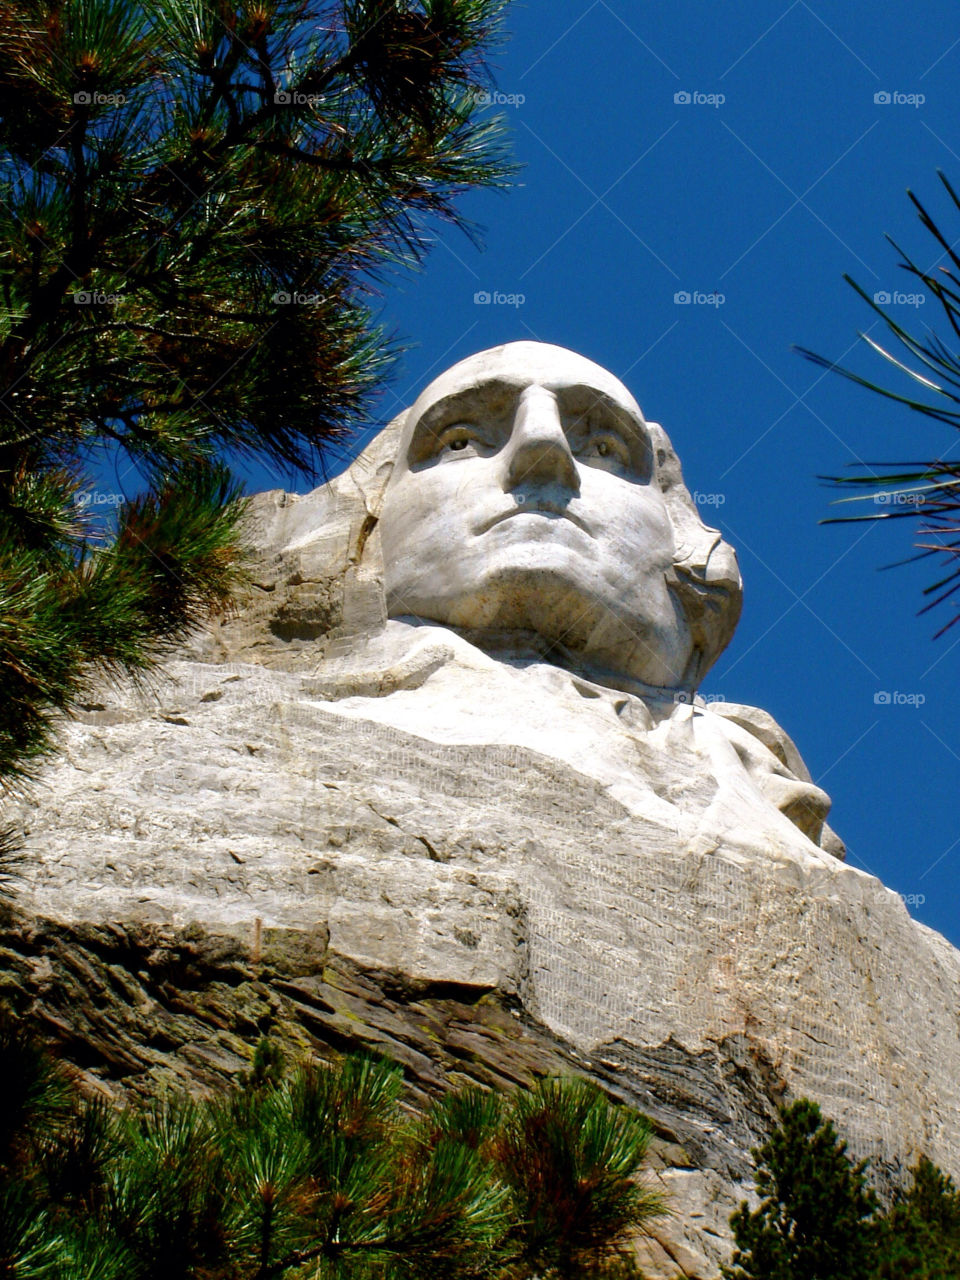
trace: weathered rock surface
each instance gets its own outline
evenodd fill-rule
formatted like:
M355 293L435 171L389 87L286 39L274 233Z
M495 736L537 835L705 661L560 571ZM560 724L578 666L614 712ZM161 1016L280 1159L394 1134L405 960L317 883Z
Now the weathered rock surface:
M3 996L30 1016L75 1070L87 1091L116 1097L153 1096L165 1089L214 1090L249 1065L252 1043L266 1034L293 1060L307 1053L322 1058L361 1048L388 1055L405 1069L408 1103L415 1108L444 1088L475 1084L507 1091L544 1075L589 1074L615 1097L636 1103L644 1074L628 1079L608 1064L590 1061L499 993L472 986L412 983L399 974L366 970L328 951L321 936L269 929L246 940L193 927L178 930L156 925L65 925L7 910L0 913L0 959ZM649 1161L651 1179L668 1192L677 1217L655 1226L637 1247L649 1275L704 1277L715 1273L711 1258L725 1246L730 1170L701 1167L700 1121L709 1112L719 1128L728 1125L731 1108L751 1114L754 1129L768 1117L772 1106L714 1054L686 1057L677 1046L666 1046L663 1072L677 1084L664 1106L648 1108L659 1113ZM644 1066L650 1081L659 1076L658 1054ZM739 1124L731 1137L737 1146L752 1126ZM743 1045L730 1045L731 1061L744 1053Z
M96 707L65 728L63 756L51 765L27 822L31 861L19 901L32 919L58 922L13 929L4 967L32 997L74 1061L103 1078L140 1091L172 1077L206 1082L240 1067L252 1038L277 1021L294 1044L381 1044L406 1066L414 1088L438 1088L443 1079L516 1080L563 1066L585 1069L653 1117L665 1139L684 1216L659 1234L688 1275L714 1276L728 1244L724 1223L749 1179L748 1151L766 1131L780 1097L808 1093L838 1120L856 1153L877 1158L881 1176L922 1151L957 1173L958 958L946 941L910 920L898 896L815 846L774 809L763 842L750 849L744 829L710 837L713 785L692 740L674 723L670 757L651 757L646 785L631 788L599 748L576 765L578 735L569 722L578 701L590 713L583 740L623 722L622 701L535 663L500 674L533 691L528 704L511 710L514 743L494 741L476 700L500 706L484 657L474 674L421 652L400 677L387 672L378 698L358 694L357 677L339 666L310 675L243 664L175 663L151 691L103 690ZM457 670L461 715L428 735L400 728L413 688L450 704L445 682ZM670 713L696 717L710 713L690 705ZM529 745L535 732L553 753ZM635 751L646 740L634 724Z
M671 621L686 671L700 671L724 647L734 624L740 582L733 551L702 525L663 432L620 396L620 417L577 445L582 418L562 410L564 357L530 358L533 379L483 391L482 413L504 401L493 443L481 438L484 422L462 425L474 385L457 376L454 414L422 459L409 431L406 484L421 466L446 468L437 491L456 504L457 476L480 475L476 492L523 503L535 471L543 483L499 547L525 626L484 634L387 614L380 516L403 419L384 432L344 475L304 498L262 494L250 514L258 554L251 599L142 688L104 686L63 730L61 752L22 811L29 856L19 913L3 923L4 972L29 1007L94 1085L147 1092L166 1080L208 1085L241 1068L251 1043L269 1029L286 1043L323 1052L377 1045L404 1063L412 1096L470 1078L491 1085L528 1080L534 1072L581 1069L652 1116L660 1136L658 1176L672 1189L679 1214L643 1246L651 1275L715 1277L730 1247L727 1218L745 1191L750 1147L763 1138L782 1098L809 1095L839 1124L855 1154L872 1158L880 1187L922 1153L960 1177L960 956L942 937L912 921L898 896L842 861L842 846L824 822L830 800L812 783L793 742L756 708L714 705L693 698L696 680L669 688L636 651L632 667L605 668L611 650L602 620L561 656L554 632L572 598L554 590L544 634L535 624L539 568L585 593L570 548L587 546L565 528L555 545L549 535L575 497L595 495L583 524L622 481L658 516L632 529L641 554L646 529L673 544L655 561L668 589L654 612ZM606 470L609 452L647 442L635 475ZM468 469L437 454L477 429ZM612 526L609 561L630 566ZM603 584L615 607L617 575Z

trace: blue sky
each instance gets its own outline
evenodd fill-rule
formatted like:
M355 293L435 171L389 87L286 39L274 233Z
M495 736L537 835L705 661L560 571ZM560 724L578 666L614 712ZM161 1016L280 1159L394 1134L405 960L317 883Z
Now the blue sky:
M925 266L937 257L904 192L910 186L960 239L960 222L935 177L938 167L960 185L960 130L957 123L960 11L939 0L917 7L827 2L643 5L622 0L565 0L511 5L495 73L522 173L513 192L471 196L464 209L485 228L482 252L452 229L441 229L426 269L393 285L383 296L383 319L411 344L385 403L385 416L409 403L429 378L468 353L505 341L532 337L574 348L617 373L632 390L648 418L663 423L681 456L689 489L702 496L704 514L738 549L745 586L744 616L733 642L708 679L703 692L767 708L796 740L813 776L834 797L833 824L849 846L849 859L907 897L912 913L960 945L957 684L960 626L937 642L931 636L950 615L916 616L933 567L877 568L909 553L912 525L819 527L832 495L815 478L855 462L944 455L958 446L952 429L909 414L814 367L790 349L800 343L890 382L881 361L855 340L876 318L841 278L847 271L869 292L915 292L883 234L888 231ZM890 305L906 327L942 326L929 301ZM722 303L674 301L679 294L724 296ZM514 296L512 301L476 303L478 292Z

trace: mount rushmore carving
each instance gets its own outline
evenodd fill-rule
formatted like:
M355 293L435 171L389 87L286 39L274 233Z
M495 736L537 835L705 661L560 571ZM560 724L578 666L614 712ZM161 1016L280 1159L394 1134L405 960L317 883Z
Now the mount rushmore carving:
M682 1138L690 1168L674 1170L696 1212L683 1218L688 1248L720 1256L725 1218L750 1170L747 1153L777 1098L810 1095L840 1124L856 1154L875 1157L879 1171L925 1153L956 1176L960 1170L960 955L940 936L911 920L898 896L842 860L843 846L824 821L830 806L786 733L761 709L698 699L697 687L735 632L742 592L734 550L700 520L668 438L614 376L582 357L545 343L519 342L475 355L442 374L336 478L303 497L275 491L254 498L249 525L257 555L250 598L196 641L147 688L109 687L64 729L64 753L45 770L37 808L24 811L32 860L22 898L29 910L72 926L130 920L258 942L262 932L313 939L320 953L430 989L486 991L556 1037ZM709 1249L695 1227L713 1213Z

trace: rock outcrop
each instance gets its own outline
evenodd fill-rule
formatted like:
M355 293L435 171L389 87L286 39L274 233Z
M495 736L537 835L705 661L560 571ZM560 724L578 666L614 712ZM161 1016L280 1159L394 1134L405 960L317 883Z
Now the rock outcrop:
M258 554L250 600L142 686L104 685L62 732L63 749L20 814L29 836L18 910L3 923L4 970L21 1004L39 1018L93 1087L144 1092L174 1080L204 1088L240 1069L260 1033L321 1054L367 1044L388 1050L406 1068L411 1098L467 1079L507 1085L546 1071L582 1070L651 1116L658 1130L658 1175L672 1191L679 1214L643 1246L650 1275L714 1278L731 1245L726 1220L750 1182L749 1149L767 1133L781 1099L809 1095L838 1123L856 1156L870 1156L882 1191L922 1152L960 1177L960 952L910 918L898 895L842 861L842 844L824 823L830 800L812 783L793 742L758 709L699 703L692 687L641 686L634 672L598 671L535 633L478 636L437 621L387 616L379 515L403 420L387 429L344 475L303 498L267 493L254 500L249 526ZM657 484L675 542L667 573L677 633L700 665L728 640L738 577L732 551L700 523L665 435L635 413L636 431L648 432L656 470L632 483Z
M684 1216L660 1233L688 1275L713 1276L729 1242L724 1222L750 1180L749 1148L761 1140L782 1097L810 1094L838 1121L857 1155L874 1156L881 1180L922 1151L957 1173L958 957L943 939L911 920L897 895L814 846L783 818L782 843L747 849L743 831L704 847L683 812L710 812L710 787L675 742L652 787L662 812L646 817L648 792L591 776L606 766L600 753L576 767L558 733L571 708L556 690L554 669L510 671L558 712L552 755L523 743L545 705L536 695L521 712L514 743L432 739L373 718L403 693L388 674L382 696L330 700L332 676L182 661L149 691L104 690L97 705L64 729L64 754L47 769L36 810L25 814L30 858L19 902L35 923L14 928L5 967L37 1001L69 1057L104 1081L141 1091L173 1077L204 1082L240 1067L256 1035L279 1021L294 1045L380 1044L405 1064L416 1088L438 1088L443 1079L517 1080L561 1065L586 1071L651 1116L664 1138ZM411 663L406 680L422 692L457 668L449 661ZM615 729L622 716L600 691L566 690Z
M0 988L72 1065L86 1092L119 1100L155 1096L167 1089L196 1091L217 1090L250 1064L251 1046L265 1034L293 1061L304 1055L323 1058L360 1049L387 1055L405 1068L407 1102L414 1109L445 1088L474 1084L506 1091L545 1075L588 1074L616 1098L636 1105L636 1086L646 1078L644 1096L656 1130L649 1160L650 1178L667 1192L676 1217L653 1226L649 1236L638 1242L638 1254L649 1276L711 1277L728 1235L730 1171L723 1162L715 1169L697 1135L706 1116L721 1130L729 1127L731 1114L749 1114L750 1124L736 1123L728 1145L735 1151L772 1115L769 1097L755 1089L745 1043L691 1057L675 1043L652 1055L628 1086L614 1064L590 1061L498 992L468 985L415 983L396 971L371 971L329 951L321 934L257 928L247 940L193 926L179 929L153 924L64 925L8 909L0 913Z

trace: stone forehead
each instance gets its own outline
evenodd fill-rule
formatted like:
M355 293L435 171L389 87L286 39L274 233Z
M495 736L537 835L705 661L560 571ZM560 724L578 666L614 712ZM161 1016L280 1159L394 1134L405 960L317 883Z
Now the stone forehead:
M429 406L445 396L492 381L511 381L520 385L543 384L552 388L574 385L587 385L612 398L629 410L640 423L646 423L638 404L627 388L608 370L573 351L550 344L532 341L519 341L484 350L464 359L442 373L423 390L407 414L405 436L407 440L418 419Z

